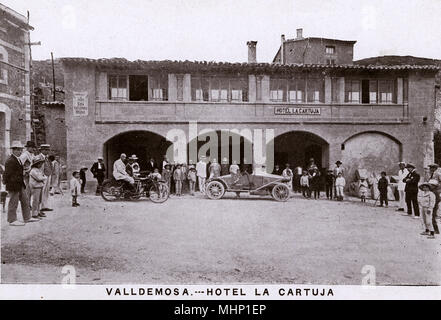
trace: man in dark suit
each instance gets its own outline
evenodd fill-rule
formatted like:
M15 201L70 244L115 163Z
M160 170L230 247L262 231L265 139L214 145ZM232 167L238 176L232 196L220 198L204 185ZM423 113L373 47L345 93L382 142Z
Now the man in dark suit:
M101 189L102 184L104 180L104 174L106 170L103 162L103 158L102 157L98 157L98 161L93 164L91 168L91 172L93 175L97 180L97 182L96 195L100 195Z
M412 206L414 213L414 218L419 218L418 192L418 183L420 179L420 175L416 172L414 163L407 163L406 168L409 172L407 176L402 181L406 183L405 190L405 195L407 207L407 215L412 217Z
M150 158L150 160L147 164L147 165L146 169L148 173L150 173L154 172L154 169L159 169L159 168L154 159L152 158Z
M9 193L10 197L8 205L8 216L7 220L10 226L24 226L25 223L39 221L39 219L32 218L30 212L29 199L25 191L26 186L25 186L23 174L23 166L19 158L23 149L23 145L18 141L13 141L11 148L12 150L12 155L7 160L5 164L4 180L6 187L6 189ZM18 202L20 202L21 206L24 223L18 221L16 212L18 206Z

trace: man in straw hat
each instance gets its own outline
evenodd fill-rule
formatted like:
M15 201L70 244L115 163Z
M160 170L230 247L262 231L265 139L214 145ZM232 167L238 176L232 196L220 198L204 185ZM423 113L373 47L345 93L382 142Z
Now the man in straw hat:
M6 189L9 193L10 197L8 205L8 215L7 220L10 226L24 226L28 222L40 221L31 217L29 199L25 192L26 186L24 182L23 171L23 166L19 157L22 154L23 146L20 141L13 141L11 146L12 152L11 156L7 160L5 164L4 180L6 187ZM17 220L17 212L18 202L20 202L24 223Z
M44 157L45 158L45 162L43 167L43 171L44 175L48 178L45 183L42 192L42 207L41 211L53 211L50 204L50 197L51 177L53 172L52 161L49 160L49 156L50 146L49 144L41 144L40 147L41 153Z
M399 203L397 211L404 211L405 203L405 188L406 184L403 180L408 174L409 173L407 169L406 168L406 163L402 161L401 161L397 164L399 165L398 178L397 188L399 196Z
M340 173L343 178L344 178L345 173L344 168L340 165L342 165L342 162L339 160L338 159L335 163L336 166L334 167L333 174L336 179ZM337 193L337 189L335 185L335 179L334 182L334 198L338 198Z
M423 223L425 230L421 235L428 235L428 239L435 239L434 232L434 227L432 223L432 217L436 201L435 194L431 190L432 187L437 186L438 182L435 180L429 180L429 182L425 182L420 185L419 188L421 190L418 194L418 200Z
M409 173L403 180L405 184L405 194L407 207L407 216L412 216L412 209L413 207L414 218L419 218L418 192L418 184L420 179L420 175L415 171L415 164L409 163L405 166Z

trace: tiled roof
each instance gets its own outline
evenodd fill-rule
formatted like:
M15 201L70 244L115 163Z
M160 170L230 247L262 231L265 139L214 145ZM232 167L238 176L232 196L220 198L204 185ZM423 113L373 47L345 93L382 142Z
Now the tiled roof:
M438 71L439 67L432 65L340 65L308 64L289 64L283 65L275 63L242 63L195 61L176 61L166 60L158 61L148 60L150 61L140 60L130 61L124 58L95 59L83 58L60 58L61 62L67 65L94 65L101 68L132 69L147 69L152 70L171 69L179 71L191 70L204 71L238 71L249 72L247 71L263 72L267 71L274 72L283 72L308 69L331 70L415 70Z

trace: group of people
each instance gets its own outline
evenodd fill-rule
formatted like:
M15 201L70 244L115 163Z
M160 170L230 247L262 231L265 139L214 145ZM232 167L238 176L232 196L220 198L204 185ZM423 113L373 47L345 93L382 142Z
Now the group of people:
M215 159L208 160L206 156L201 156L199 160L196 164L192 163L188 165L185 163L173 163L168 160L167 156L164 156L162 163L158 164L152 157L148 162L144 173L154 178L164 180L169 187L170 193L180 196L187 191L191 195L195 195L196 187L201 193L205 193L205 186L207 179L216 178L220 176L229 174L238 175L241 169L235 160L230 166L226 157L220 163ZM136 154L129 157L124 153L114 162L112 174L115 179L124 181L133 188L135 180L141 173L140 166ZM100 162L94 164L91 170L93 172L98 172L96 168ZM102 177L104 177L105 166L102 164ZM102 183L102 180L98 182L98 189ZM97 174L97 180L99 179Z
M5 185L5 189L9 196L7 215L7 220L11 226L24 226L26 223L39 221L46 216L45 211L53 211L50 202L50 195L63 193L60 184L62 167L58 156L49 155L51 145L43 144L39 147L32 141L28 141L24 147L20 141L13 141L11 147L12 153L6 161L3 172L0 172L1 176L1 183ZM17 219L17 209L20 202L23 219L23 223Z
M329 169L323 174L316 164L314 158L310 158L309 162L306 168L298 167L293 172L288 162L285 166L285 170L281 170L279 165L275 165L273 173L274 174L283 176L291 179L286 183L291 191L301 193L306 198L311 199L309 198L319 199L321 194L321 190L325 189L327 200L335 199L342 201L344 197L344 188L346 184L346 181L344 177L344 169L340 160L336 161L334 169Z

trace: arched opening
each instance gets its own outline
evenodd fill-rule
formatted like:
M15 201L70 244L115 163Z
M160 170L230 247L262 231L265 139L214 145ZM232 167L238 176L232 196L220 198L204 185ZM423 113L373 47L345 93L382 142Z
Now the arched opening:
M402 158L402 144L395 138L382 132L372 131L365 131L352 136L344 142L344 149L342 152L342 161L346 171L345 175L347 187L351 183L357 181L357 170L364 169L369 175L373 174L378 175L382 171L386 171L387 175L394 174L397 169L397 164Z
M274 140L274 164L279 165L282 170L288 162L292 168L297 167L307 167L310 158L314 158L316 165L320 168L327 168L329 164L329 144L322 138L312 133L300 131L291 131L277 136Z
M146 131L130 131L128 132L121 133L113 137L104 143L103 153L104 161L108 169L107 174L108 178L112 173L113 163L119 158L121 153L124 153L128 156L130 156L135 153L139 159L138 162L142 170L145 170L148 162L150 158L154 158L158 165L162 163L163 156L166 154L168 148L172 143L162 136L152 132Z
M250 139L252 139L251 134L249 137L227 130L217 130L198 135L200 136L190 141L187 146L188 163L196 163L201 155L206 156L208 161L210 161L214 158L220 163L226 163L230 164L234 161L243 168L252 173L253 155L253 145Z

